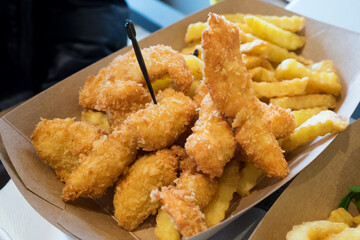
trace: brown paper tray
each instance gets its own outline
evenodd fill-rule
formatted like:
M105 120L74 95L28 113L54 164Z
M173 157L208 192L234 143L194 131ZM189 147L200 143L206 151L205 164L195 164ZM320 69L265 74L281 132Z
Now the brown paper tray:
M82 70L36 96L12 111L0 119L0 128L2 140L6 150L1 148L2 159L7 170L21 192L32 206L44 217L57 227L74 238L83 239L155 239L151 219L136 230L130 233L117 226L116 222L106 209L108 201L102 199L96 202L89 199L82 199L72 204L65 204L60 197L63 184L56 178L53 171L40 160L30 142L30 136L41 117L51 119L57 117L61 118L70 117L80 117L81 109L78 105L78 91L85 81L88 75L97 73L101 67L105 66L116 56L124 53L131 48L126 47ZM350 117L360 98L360 75L358 69L360 60L357 56L360 51L360 38L358 34L307 18L304 34L308 40L302 52L304 56L315 61L326 59L332 59L336 66L343 85L343 91L339 100L339 106L336 110L342 115ZM234 13L238 12L259 14L278 15L293 15L293 13L258 0L228 0L194 14L164 29L158 31L139 42L142 48L157 44L169 45L178 50L182 49L185 45L183 41L188 24L199 21L205 21L209 11L220 13ZM290 156L289 161L290 174L284 179L263 179L250 195L241 199L233 205L228 213L228 218L220 224L194 237L193 239L205 239L224 227L238 216L273 192L291 179L319 155L333 139L334 135L323 138L319 138L312 143L298 149Z

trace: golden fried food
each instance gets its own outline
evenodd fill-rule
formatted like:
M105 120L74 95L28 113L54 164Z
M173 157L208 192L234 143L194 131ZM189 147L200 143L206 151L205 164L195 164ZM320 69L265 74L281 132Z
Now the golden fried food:
M160 206L160 203L151 201L150 194L153 190L161 189L161 187L170 185L177 177L178 158L173 150L169 149L164 149L156 152L157 153L145 155L140 158L130 167L129 172L118 181L114 198L115 217L116 217L120 226L129 231L131 231L137 227L150 215L156 214L157 210Z
M54 169L57 176L64 183L72 171L76 169L79 164L79 155L89 153L93 147L93 142L101 138L105 134L101 129L90 123L75 121L71 118L61 119L56 118L52 120L42 119L38 124L31 137L33 146L34 146L39 156L49 165Z
M212 178L221 176L226 163L229 162L234 155L236 141L235 141L233 132L228 123L218 111L214 108L214 104L209 94L207 94L203 100L201 106L199 118L196 122L194 127L192 128L193 132L187 139L185 146L185 148L190 157L194 159L197 165L199 170L207 174Z
M202 46L204 50L204 80L207 87L217 109L229 116L235 118L232 126L236 129L236 139L246 154L246 159L262 170L270 177L279 177L284 178L288 173L287 163L272 131L270 123L265 119L263 110L260 102L251 91L251 79L241 59L241 53L239 47L240 43L238 29L232 24L222 17L210 13L208 21L209 27L203 33Z
M157 45L148 48L142 49L142 54L146 65L150 80L154 81L168 74L172 80L175 88L185 93L188 91L194 78L189 70L183 55L172 49L171 47L162 45ZM125 54L117 57L106 67L100 70L97 76L90 76L86 82L79 95L79 102L82 107L87 108L91 108L93 109L97 102L97 97L99 93L99 89L100 83L107 80L112 74L116 80L129 81L134 81L145 86L145 81L133 50L131 50Z
M141 109L145 108L145 104L151 101L150 95L147 89L145 89L142 85L137 83L133 81L123 81L111 79L105 82L99 86L99 94L97 98L97 103L95 107L96 110L105 111L107 112L107 117L111 128L115 128L116 126L120 126L127 117L132 113L136 112Z
M195 96L193 98L198 108L199 107L201 106L201 103L206 94L208 94L208 91L206 86L204 82L205 81L201 81L199 86L198 87L195 92Z
M291 111L288 109L280 108L282 107L272 105L272 104L268 105L264 103L260 103L264 113L264 117L270 121L271 128L273 135L277 138L281 138L285 137L289 135L294 131L296 126L295 123L295 118Z
M156 221L155 234L158 240L180 240L181 238L180 233L176 228L172 220L168 214L168 213L161 209L159 209L157 214Z
M172 186L173 187L164 187L159 191L155 191L152 195L154 199L159 200L162 204L162 209L167 212L174 222L177 228L186 239L197 234L207 229L204 219L204 215L201 211L199 207L196 203L195 195L190 190L178 189Z
M67 180L62 192L62 197L65 202L74 200L81 195L93 198L97 198L103 195L108 187L112 186L116 182L118 178L124 171L127 166L135 160L136 154L136 142L128 126L124 125L119 128L115 129L111 134L93 142L93 149L86 155L80 155L80 165L72 172Z
M210 203L208 204L204 210L205 218L206 223L208 227L214 226L221 222L225 218L225 214L229 207L234 193L236 192L238 183L240 178L239 173L239 168L240 164L237 160L233 160L227 164L224 170L224 174L219 178L218 182L218 186L214 197Z
M94 111L90 109L84 109L81 113L81 121L82 121L94 124L101 128L105 131L108 132L110 131L110 127L106 116L106 113L99 111Z
M130 127L139 147L146 151L152 151L161 149L172 145L191 122L195 114L195 103L188 97L183 94L172 89L166 89L163 91L159 91L156 97L158 104L149 103L147 107L129 116L124 123Z
M329 239L330 235L335 235L343 231L348 227L346 224L342 223L337 223L326 221L316 221L312 222L306 222L301 225L295 225L291 231L287 233L286 238L288 240L302 240Z

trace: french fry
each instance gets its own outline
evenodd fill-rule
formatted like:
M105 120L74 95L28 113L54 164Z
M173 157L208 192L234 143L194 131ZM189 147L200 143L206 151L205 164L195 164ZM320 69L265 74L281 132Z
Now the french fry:
M276 45L275 44L267 43L267 47L266 45L265 50L267 52L267 56L271 62L279 63L286 59L291 58L295 59L300 62L304 64L311 64L312 62L312 60L307 59L302 56L298 55L297 56L294 52L290 52L286 49Z
M201 42L200 44L200 41L194 41L196 42L189 43L187 47L183 48L181 51L182 54L187 55L192 55L197 46L200 46Z
M305 93L306 87L308 83L309 79L305 77L305 78L300 79L286 80L279 82L254 82L252 83L252 87L255 91L256 96L259 98L263 97L270 98L277 97L290 96L301 95Z
M325 107L317 107L315 108L310 108L293 111L292 112L295 118L295 123L296 127L300 126L300 125L313 116L323 111L328 109Z
M189 69L196 80L201 80L203 77L203 73L202 73L204 66L204 62L198 58L192 55L184 55L184 57Z
M187 29L185 36L185 43L195 42L200 40L201 38L201 34L203 30L207 27L207 24L203 22L198 22L196 23L190 24Z
M163 210L159 208L158 213L156 219L155 236L160 240L181 240L180 233L176 228L175 225L171 220L170 216Z
M293 110L297 110L301 109L310 108L320 107L335 108L336 106L336 100L334 96L333 95L325 94L308 94L310 95L299 96L289 97L273 98L269 100L271 104L279 106L283 108L289 108Z
M272 72L276 71L275 70L273 66L272 65L269 60L265 59L264 59L261 64L261 68L262 66L263 68L268 70Z
M241 43L245 43L254 41L254 40L258 39L258 38L254 36L250 33L242 30L240 28L239 34Z
M155 93L161 90L163 90L167 88L171 88L172 86L172 81L168 73L162 77L163 78L158 79L151 83L152 86Z
M275 73L272 71L270 71L262 67L255 67L257 68L250 69L249 72L251 75L252 76L252 80L258 82L275 82L279 81L275 78Z
M260 56L254 55L242 54L242 61L244 62L245 66L247 69L251 69L256 67L260 67L264 58Z
M297 49L301 47L305 44L305 38L297 35L293 33L282 29L278 27L273 24L254 16L247 16L243 18L248 26L249 25L255 35L265 40L287 49L289 50L293 50Z
M295 16L295 15L290 17L284 16L279 17L277 16L271 16L255 15L258 17L268 22L273 24L278 27L291 32L295 32L299 31L303 29L305 25L305 18L303 17Z
M327 221L342 223L344 223L348 225L350 227L354 226L354 223L352 215L347 211L343 208L339 208L335 210L333 210L330 214L330 215L327 219Z
M357 225L358 225L359 231L360 229L360 215L358 216L357 216L353 218L353 222Z
M81 121L83 121L97 124L100 127L107 132L109 132L110 129L109 122L108 122L106 114L103 112L94 111L89 109L90 110L83 110L81 114Z
M316 115L315 115L296 128L294 132L289 136L285 138L279 140L279 144L284 151L287 152L291 151L297 147L313 140L319 136L323 136L329 133L335 133L343 130L347 127L349 123L349 119L346 119L338 115L334 112L329 110L325 110Z
M265 176L264 172L258 169L252 164L248 162L246 162L244 167L240 170L240 174L239 181L237 187L237 193L242 197L247 196L250 192L251 189Z
M299 31L303 29L305 25L305 19L304 17L294 16L289 17L285 16L280 16L282 17L276 16L255 15L256 16L257 17L262 19L268 22L273 24L278 27L288 31L295 32ZM246 14L236 13L238 14L227 14L223 15L225 18L231 22L236 23L240 23L244 24L245 22L244 17L247 16L254 16L254 15Z
M260 55L263 57L267 57L268 54L267 49L267 43L264 41L259 39L253 40L255 41L245 43L240 45L240 51L244 54L253 54Z
M204 208L205 221L208 227L214 226L221 222L225 217L225 213L227 209L228 209L234 193L237 189L237 185L239 181L239 161L233 160L228 163L224 169L223 175L220 178L218 184L218 189L212 201Z
M307 89L307 93L320 93L339 94L341 91L341 85L338 77L335 73L331 72L325 72L313 71L294 59L286 59L277 66L275 73L276 78L281 79L291 79L296 78L309 77L309 83Z
M334 66L333 61L329 60L324 60L319 62L311 64L309 67L310 69L314 71L325 72L334 72L335 74L335 70Z

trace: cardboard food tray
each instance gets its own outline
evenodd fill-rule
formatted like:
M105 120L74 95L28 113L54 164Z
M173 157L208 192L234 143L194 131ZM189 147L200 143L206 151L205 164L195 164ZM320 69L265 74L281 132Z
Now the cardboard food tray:
M6 150L1 146L1 157L8 172L20 191L31 205L45 218L57 227L74 238L83 239L155 239L153 228L153 221L149 220L134 231L129 233L118 226L106 204L106 200L95 201L90 199L81 199L70 204L65 204L60 198L63 185L56 177L54 173L37 155L30 142L30 136L41 117L46 119L73 117L80 119L81 108L78 104L78 91L83 85L88 75L95 74L115 57L128 51L131 47L126 47L71 76L23 104L0 119L1 136ZM342 29L324 24L311 19L306 19L306 28L303 32L308 41L302 51L303 55L315 61L326 59L333 59L342 83L343 89L336 112L349 118L360 99L360 74L358 68L360 61L357 55L360 51L360 38L358 34ZM324 138L320 138L312 143L298 149L288 158L290 171L289 175L284 179L263 179L250 195L234 202L227 214L227 219L220 224L196 236L191 239L205 239L224 227L240 215L290 180L321 153L333 139L333 135ZM185 45L183 41L187 26L191 23L206 20L208 12L225 13L234 13L238 12L258 14L277 15L293 15L293 13L258 0L228 0L203 10L151 35L139 42L142 48L157 44L169 45L178 50L182 49Z
M268 212L258 226L250 238L250 240L274 240L285 239L286 233L290 231L294 225L298 225L308 221L323 220L327 219L331 211L336 209L342 198L349 193L347 186L356 185L360 185L360 163L359 159L360 153L360 120L358 120L338 136L318 158L299 174L283 193ZM354 203L349 209L353 216L360 215Z

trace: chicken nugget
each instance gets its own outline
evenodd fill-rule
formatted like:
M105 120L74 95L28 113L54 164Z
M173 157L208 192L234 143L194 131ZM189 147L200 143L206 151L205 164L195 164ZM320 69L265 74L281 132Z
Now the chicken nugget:
M168 74L172 80L173 84L176 89L186 93L189 89L194 79L190 71L182 54L172 49L171 47L162 45L156 45L141 50L149 75L150 81L154 81ZM100 70L97 76L90 76L87 81L82 90L80 91L79 98L80 105L86 108L92 108L96 105L100 83L107 80L110 75L114 75L116 80L129 81L134 81L145 86L145 81L137 60L136 56L133 49L125 54L117 57L106 67Z
M185 148L190 157L194 159L197 165L199 170L207 174L212 178L221 176L225 165L230 161L234 154L236 144L234 135L227 121L223 117L215 108L212 100L209 94L207 94L201 104L201 108L199 118L196 122L193 128L193 133L187 139L185 146Z
M92 124L78 121L76 122L71 118L61 119L57 118L52 120L42 119L37 125L31 137L33 146L34 146L39 156L49 165L54 169L57 176L61 181L65 182L69 175L79 164L79 155L88 153L92 149L94 141L100 139L105 133L99 128Z
M172 89L166 89L163 91L159 91L156 97L158 101L158 104L149 103L146 108L139 111L131 115L125 120L124 124L127 124L132 130L132 132L136 138L138 146L147 151L152 151L161 149L172 145L176 140L186 129L187 125L189 125L195 114L195 103L188 97L183 94Z
M113 185L128 165L134 161L136 156L136 142L127 126L123 125L121 127L116 129L109 135L98 140L93 143L93 148L89 154L85 155L80 155L80 164L77 169L72 172L67 180L62 192L62 197L65 202L74 200L80 196L80 195L92 198L98 198L104 194L107 188Z
M161 203L151 201L150 194L153 190L159 189L164 186L171 185L177 176L178 158L175 151L171 149L164 149L156 152L157 153L145 155L140 158L131 166L129 171L123 178L118 181L114 198L115 217L116 217L120 226L129 231L133 230L141 224L150 214L155 215Z

